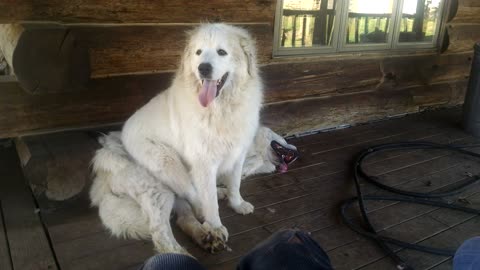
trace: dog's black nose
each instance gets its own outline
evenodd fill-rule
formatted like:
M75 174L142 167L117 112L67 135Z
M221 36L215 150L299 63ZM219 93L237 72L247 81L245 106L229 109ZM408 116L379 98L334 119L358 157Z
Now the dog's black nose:
M212 70L213 68L211 64L209 63L201 63L198 67L199 72L202 77L209 78L210 78L212 74Z

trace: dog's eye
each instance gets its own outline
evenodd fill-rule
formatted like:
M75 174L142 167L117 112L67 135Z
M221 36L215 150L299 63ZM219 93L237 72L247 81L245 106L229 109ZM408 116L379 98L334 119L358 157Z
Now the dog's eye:
M196 55L200 55L202 52L203 51L199 49L196 51Z
M227 55L227 52L225 50L221 49L217 50L218 55L223 56Z

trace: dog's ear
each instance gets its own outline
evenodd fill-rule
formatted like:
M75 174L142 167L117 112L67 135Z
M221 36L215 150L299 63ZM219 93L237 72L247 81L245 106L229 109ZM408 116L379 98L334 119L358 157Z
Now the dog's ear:
M243 51L243 52L247 59L248 67L247 65L247 70L249 75L252 76L257 73L257 67L256 50L255 41L246 30L242 29L241 28L239 35L240 42L239 43Z

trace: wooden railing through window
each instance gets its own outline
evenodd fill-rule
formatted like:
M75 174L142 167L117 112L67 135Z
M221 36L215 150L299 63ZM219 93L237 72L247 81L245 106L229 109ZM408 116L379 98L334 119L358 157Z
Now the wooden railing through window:
M335 9L327 9L327 2L323 0L319 10L301 10L283 9L283 18L292 17L293 19L291 24L288 28L284 26L281 33L281 46L302 47L310 44L320 46L329 45L333 35L333 29L335 21ZM383 14L373 13L359 13L349 12L346 29L347 32L346 39L347 44L370 43L386 43L392 14L388 13ZM425 8L424 0L418 0L416 14L402 14L403 27L400 34L400 41L407 41L422 40L424 35L423 28ZM313 33L311 37L307 37L308 18L313 18ZM408 24L407 19L414 19L413 23ZM289 44L285 44L290 37ZM297 36L300 31L301 37ZM351 33L352 29L354 32L353 36Z

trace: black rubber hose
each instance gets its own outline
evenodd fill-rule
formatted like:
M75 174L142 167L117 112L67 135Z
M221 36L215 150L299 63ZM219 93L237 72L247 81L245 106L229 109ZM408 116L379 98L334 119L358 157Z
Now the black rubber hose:
M392 187L381 183L378 177L368 175L362 167L362 163L366 158L383 151L402 150L431 149L439 149L451 151L461 154L475 157L480 159L480 154L470 151L464 149L468 148L479 147L480 145L449 145L426 142L402 142L398 143L384 144L371 147L359 153L354 163L353 170L353 177L356 190L358 196L345 201L341 207L341 214L343 222L351 229L356 232L375 241L392 259L396 264L398 269L413 269L408 263L398 256L387 244L392 244L399 247L446 256L453 256L456 250L443 249L405 242L394 238L379 235L370 220L365 205L365 200L386 201L395 201L427 205L455 210L473 214L480 214L480 210L444 202L439 200L441 198L454 195L460 193L467 187L479 181L480 176L472 176L469 180L446 191L437 193L425 193L408 191ZM390 196L364 196L360 187L360 179L363 179L380 188L395 194ZM347 215L347 210L357 201L363 222L363 227L353 222Z

